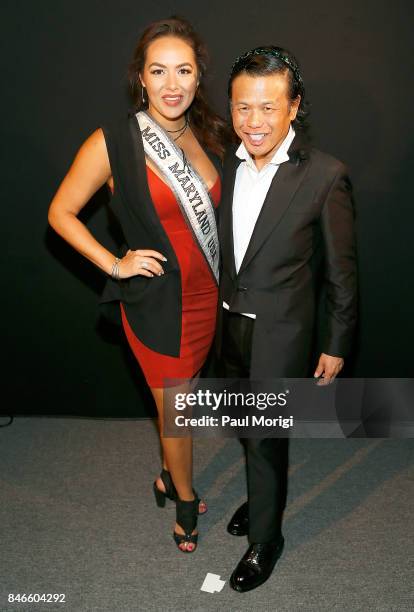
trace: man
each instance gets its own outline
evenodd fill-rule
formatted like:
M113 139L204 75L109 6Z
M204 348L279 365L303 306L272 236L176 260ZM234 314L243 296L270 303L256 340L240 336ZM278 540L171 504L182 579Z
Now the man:
M330 382L341 370L350 347L356 318L356 266L351 189L345 166L338 160L311 147L302 134L301 128L305 118L303 81L295 57L280 47L255 48L238 58L233 65L229 83L229 96L234 129L241 142L229 150L225 160L222 203L220 207L219 234L222 251L222 268L217 343L222 375L226 377L260 379L315 376L323 382ZM235 535L248 535L249 548L231 576L230 583L236 591L246 591L257 587L269 577L284 546L281 524L286 495L288 439L243 439L246 454L248 501L238 509L229 524L228 531ZM324 256L325 306L325 331L318 363L311 365L311 351L315 325L316 278L322 252Z

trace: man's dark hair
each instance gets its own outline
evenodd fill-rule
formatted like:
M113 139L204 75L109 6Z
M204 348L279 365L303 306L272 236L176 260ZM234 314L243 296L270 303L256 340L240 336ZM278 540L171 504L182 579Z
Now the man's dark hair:
M301 98L296 118L292 123L295 129L306 130L308 126L306 120L309 113L308 109L308 105L305 101L305 90L303 81L298 63L295 57L288 50L275 46L267 46L263 47L258 47L236 58L232 66L228 84L228 96L231 101L232 89L232 84L235 78L243 72L251 76L264 76L274 74L286 74L288 81L288 98L292 103L300 94Z

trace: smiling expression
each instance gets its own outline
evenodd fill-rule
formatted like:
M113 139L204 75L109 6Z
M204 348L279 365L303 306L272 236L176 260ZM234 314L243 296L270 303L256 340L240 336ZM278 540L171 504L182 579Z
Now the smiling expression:
M171 36L165 36L155 40L148 46L144 68L140 78L142 84L146 89L149 102L148 110L155 118L162 123L166 121L175 121L181 117L190 106L194 98L198 83L198 73L195 56L192 47L182 39Z
M292 102L288 96L288 79L285 73L277 73L264 76L251 76L245 73L241 73L233 80L231 95L231 112L234 129L244 144L247 150L254 160L259 170L271 159L288 133L291 122L295 119L300 102L300 95Z

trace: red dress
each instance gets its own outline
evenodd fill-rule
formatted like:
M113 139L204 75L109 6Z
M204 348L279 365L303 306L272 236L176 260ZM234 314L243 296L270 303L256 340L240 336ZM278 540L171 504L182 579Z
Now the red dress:
M173 357L151 350L136 337L129 324L121 301L120 303L123 327L130 346L144 374L149 386L153 388L162 388L168 385L164 379L169 378L191 378L199 371L205 361L213 340L215 328L218 293L218 288L209 267L184 218L177 201L171 189L147 165L147 175L151 196L161 222L170 240L180 266L182 293L182 331L179 357ZM221 183L219 177L210 191L215 207L217 207L221 197Z

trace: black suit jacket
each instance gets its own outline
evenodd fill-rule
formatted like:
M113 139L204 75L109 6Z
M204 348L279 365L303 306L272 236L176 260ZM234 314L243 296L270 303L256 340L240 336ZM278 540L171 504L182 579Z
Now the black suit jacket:
M326 287L325 335L322 344L322 351L330 355L343 357L348 354L356 321L356 258L354 228L354 215L349 178L344 164L331 156L310 147L300 136L296 135L288 152L290 160L281 164L272 182L255 226L252 237L238 273L235 269L232 226L233 222L232 204L236 170L241 161L235 154L237 146L228 151L224 164L223 190L219 218L219 236L221 247L222 265L218 314L217 349L220 356L222 341L222 301L226 301L233 312L256 313L252 345L251 378L300 377L309 375L311 349L315 323L316 281L322 255L324 255L324 280Z
M181 277L179 265L174 250L158 216L151 197L147 178L145 156L141 135L135 115L129 115L101 126L104 134L112 173L114 180L114 191L109 204L111 211L118 221L124 237L124 241L117 254L120 258L130 249L152 249L158 251L168 259L162 263L165 274L151 278L139 275L117 281L108 276L99 301L100 311L108 319L121 324L119 302L123 303L129 324L137 337L149 348L161 353L177 357L180 352L181 328ZM221 176L222 166L219 158L211 152L205 151Z

